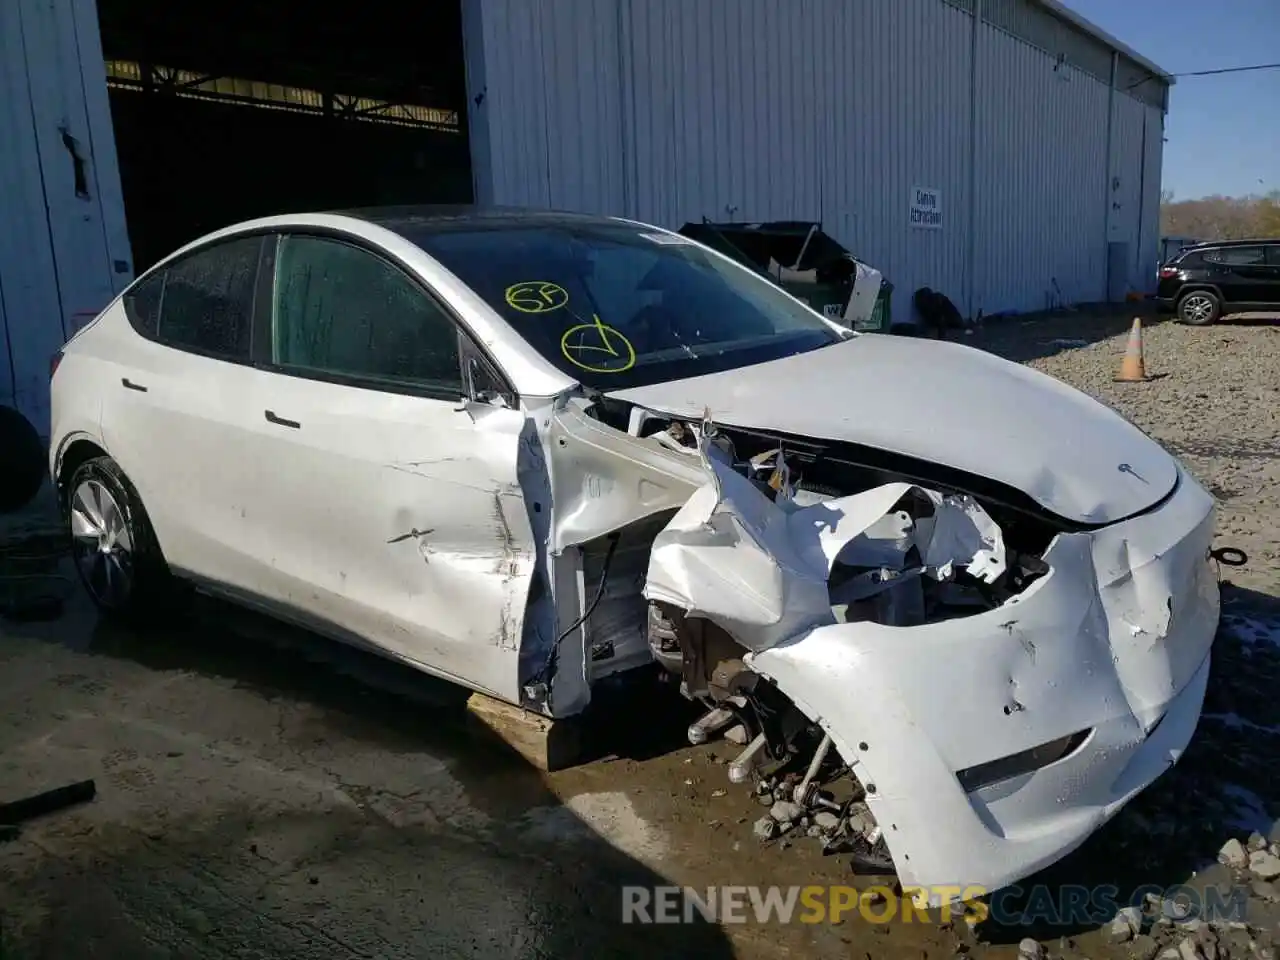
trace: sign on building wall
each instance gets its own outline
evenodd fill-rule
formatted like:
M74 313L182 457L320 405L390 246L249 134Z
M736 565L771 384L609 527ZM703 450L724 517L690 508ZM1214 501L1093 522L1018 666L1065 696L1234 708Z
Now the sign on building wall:
M934 188L920 187L911 187L909 214L909 225L914 228L941 229L943 223L941 197L940 191Z

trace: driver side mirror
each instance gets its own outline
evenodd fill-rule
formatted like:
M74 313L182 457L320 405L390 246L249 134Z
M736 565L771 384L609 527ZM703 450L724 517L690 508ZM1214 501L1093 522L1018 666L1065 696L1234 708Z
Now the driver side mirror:
M508 406L505 390L501 386L483 361L475 356L467 356L465 362L465 385L468 394L460 398L457 411L469 411L478 406L504 408Z

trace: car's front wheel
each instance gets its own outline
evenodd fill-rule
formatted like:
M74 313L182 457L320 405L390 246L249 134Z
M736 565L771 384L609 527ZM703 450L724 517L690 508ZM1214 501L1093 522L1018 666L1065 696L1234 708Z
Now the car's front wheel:
M85 461L73 473L67 486L67 513L72 541L72 554L80 579L97 607L105 614L133 621L147 620L160 609L171 595L172 579L137 491L115 461L105 455Z
M1220 301L1215 294L1207 290L1196 290L1185 294L1178 302L1178 316L1182 322L1192 325L1210 325L1218 318L1220 311Z

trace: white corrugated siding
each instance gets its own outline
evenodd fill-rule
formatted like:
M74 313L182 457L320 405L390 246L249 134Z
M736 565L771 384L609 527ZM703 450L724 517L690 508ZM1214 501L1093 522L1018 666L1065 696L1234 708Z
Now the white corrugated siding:
M15 404L43 431L47 431L49 359L76 324L76 314L99 312L131 278L131 266L94 0L13 0L0 4L0 225L0 307L4 336L0 341L0 402ZM75 141L75 150L82 159L87 196L77 196L74 160L63 139L64 132Z
M1163 115L1160 110L1124 95L1118 95L1116 99L1115 140L1113 147L1113 176L1119 181L1113 192L1111 239L1129 244L1129 280L1135 288L1150 292L1155 286L1158 253L1158 213L1163 140Z
M980 28L978 51L978 140L976 157L977 207L975 222L977 305L991 311L1045 309L1056 296L1066 302L1103 300L1106 292L1105 197L1108 88L1067 64L1057 69L1055 61L1037 49L985 23Z
M970 144L972 16L942 0L898 0L892 3L825 0L465 0L478 199L484 201L626 215L676 228L690 220L816 219L856 255L881 268L896 286L895 317L905 317L908 294L923 284L945 291L965 309L969 301L968 242L974 230L973 309L1040 310L1054 297L1069 301L1103 299L1106 291L1107 85L1031 45L988 23L977 28L976 140ZM1125 190L1140 190L1143 105L1117 94L1115 165ZM1134 265L1156 229L1156 205L1139 203L1135 192L1115 218L1132 236ZM944 224L941 230L911 229L907 218L912 186L941 190ZM1146 193L1159 197L1159 137L1148 118ZM971 146L976 160L974 206L969 197ZM1139 211L1150 229L1138 230Z

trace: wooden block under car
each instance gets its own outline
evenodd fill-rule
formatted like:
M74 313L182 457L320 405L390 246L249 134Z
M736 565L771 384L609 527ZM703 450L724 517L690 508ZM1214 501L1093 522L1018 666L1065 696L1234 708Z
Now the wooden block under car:
M479 693L472 693L467 702L467 709L472 720L481 724L518 753L535 768L544 772L553 772L575 766L583 761L584 747L581 726L570 720L553 720Z

